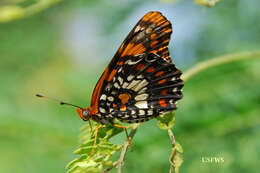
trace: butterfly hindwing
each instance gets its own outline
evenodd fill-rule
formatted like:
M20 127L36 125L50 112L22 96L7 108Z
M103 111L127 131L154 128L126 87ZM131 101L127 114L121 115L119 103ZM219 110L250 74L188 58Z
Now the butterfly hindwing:
M100 96L99 110L103 118L116 118L122 121L129 122L139 122L146 121L163 113L176 109L176 101L182 98L181 89L183 85L183 81L180 79L181 71L176 68L174 64L168 62L157 55L152 53L150 54L143 54L126 58L122 66L117 71L116 75L114 75L110 82L105 86L104 93Z

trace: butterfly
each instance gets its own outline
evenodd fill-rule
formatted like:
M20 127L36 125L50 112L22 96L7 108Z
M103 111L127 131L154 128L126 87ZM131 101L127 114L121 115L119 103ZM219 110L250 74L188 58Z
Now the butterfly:
M90 106L87 108L76 108L78 114L85 122L91 119L101 124L96 129L95 142L96 144L97 132L104 124L111 124L116 127L124 128L128 139L126 127L115 124L113 120L117 119L122 122L131 123L137 123L147 121L160 115L177 109L176 102L183 97L182 90L184 83L180 77L182 73L175 65L172 61L169 55L168 45L172 31L172 25L160 12L152 11L144 15L130 32L102 74L95 87L93 92Z

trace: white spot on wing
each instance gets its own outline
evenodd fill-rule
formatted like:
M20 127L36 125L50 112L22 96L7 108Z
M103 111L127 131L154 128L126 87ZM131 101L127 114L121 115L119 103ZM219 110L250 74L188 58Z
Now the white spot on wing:
M129 116L130 115L126 114L125 113L124 118L129 118Z
M138 93L144 93L142 92L146 91L147 87L145 87L141 89Z
M141 26L139 25L135 28L134 32L139 32L137 31L141 30Z
M145 34L143 30L142 32L138 33L138 35L136 37L136 41L137 41L145 37Z
M112 95L116 95L117 93L117 92L113 90L111 93Z
M128 81L130 81L135 77L133 75L129 75L127 78Z
M176 88L172 88L174 89L171 91L176 92L177 92L177 87L174 87Z
M146 93L139 95L138 94L135 98L136 101L144 100L148 98L148 94L144 94Z
M176 102L172 99L168 101L170 102L168 103L172 104L176 104L178 102Z
M175 81L176 79L176 77L173 77L171 80L171 81Z
M99 109L101 113L106 113L106 110L104 108L100 107Z
M114 102L114 97L110 96L109 95L108 100L112 102L113 100Z
M118 80L121 86L123 84L123 80L119 75Z
M129 83L125 82L124 83L122 86L122 88L126 88L127 87Z
M129 85L127 88L128 89L130 89L140 82L140 80L133 80Z
M143 79L145 80L142 81L132 89L135 91L138 91L142 88L148 84L147 80Z
M107 91L109 91L111 89L112 85L110 84L108 84L105 89Z
M138 74L137 79L143 79L145 77L143 75L139 75Z
M139 115L145 115L145 111L143 110L139 110Z
M112 118L114 117L110 114L106 115L111 118Z
M148 115L153 115L153 110L151 109L147 111Z
M127 60L126 63L126 64L131 65L132 65L136 64L142 60L143 59L140 59L136 61Z
M120 88L119 84L116 82L115 84L114 82L114 87L118 89Z
M138 102L134 105L137 107L141 109L145 108L149 108L148 107L147 101L141 101L139 102Z
M100 100L106 100L107 96L104 94L102 94L100 98Z

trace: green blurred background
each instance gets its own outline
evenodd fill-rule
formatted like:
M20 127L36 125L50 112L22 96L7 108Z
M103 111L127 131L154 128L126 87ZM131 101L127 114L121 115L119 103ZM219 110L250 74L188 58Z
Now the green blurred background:
M185 71L198 62L223 54L260 50L260 15L259 11L260 1L256 0L222 0L213 7L209 8L196 4L191 0L170 1L166 0L67 0L56 4L33 15L0 23L0 173L58 173L65 172L65 165L78 156L72 154L78 145L79 129L84 123L77 115L74 109L67 107L61 107L57 103L36 98L34 93L41 93L83 106L88 106L94 86L106 66L129 31L145 13L152 10L161 11L173 24L173 35L169 46L172 58L179 68ZM184 89L184 98L179 103L179 108L176 112L176 122L173 130L177 141L181 144L184 150L184 162L180 171L186 173L192 172L209 173L232 173L259 172L260 166L260 88L260 62L258 58L247 60L213 68L198 75L186 82ZM142 124L133 141L134 145L134 152L128 152L124 167L124 172L129 173L168 172L169 168L170 142L166 131L158 129L156 119ZM4 0L0 2L0 7L8 5L17 5L24 8L29 7L37 3L48 3L52 0ZM201 157L224 157L224 163L205 163L201 162ZM0 8L0 17L2 16L3 8ZM123 135L121 140L126 139Z

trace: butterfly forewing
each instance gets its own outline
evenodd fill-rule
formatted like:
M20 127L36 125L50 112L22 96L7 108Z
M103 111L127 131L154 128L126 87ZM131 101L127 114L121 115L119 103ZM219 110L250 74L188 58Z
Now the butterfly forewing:
M120 47L115 56L122 57L129 55L136 55L144 53L155 53L170 62L172 60L169 56L168 45L172 31L172 27L170 22L159 12L149 12L140 19L139 21L128 35Z

